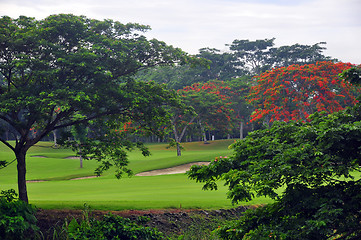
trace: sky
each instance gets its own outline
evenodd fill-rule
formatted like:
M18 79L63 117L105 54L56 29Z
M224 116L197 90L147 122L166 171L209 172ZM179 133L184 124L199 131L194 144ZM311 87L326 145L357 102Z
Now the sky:
M147 38L156 38L181 49L191 54L197 54L199 49L206 47L219 49L223 51L227 50L226 44L230 44L236 39L240 40L245 39L251 40L275 38L275 46L299 44L312 45L321 42L327 42L324 54L345 62L350 62L354 64L361 64L361 0L56 0L0 0L0 16L9 16L15 19L21 15L42 19L52 14L67 13L82 15L99 20L110 19L124 23L132 22L148 25L153 29L146 33Z

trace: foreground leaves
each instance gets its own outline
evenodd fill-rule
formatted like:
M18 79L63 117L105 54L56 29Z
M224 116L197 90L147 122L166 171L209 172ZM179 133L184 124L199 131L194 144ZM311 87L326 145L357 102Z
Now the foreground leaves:
M273 237L277 239L327 239L331 237L338 239L358 239L361 235L361 228L359 224L361 219L360 206L361 188L359 176L361 161L361 106L359 102L352 108L328 115L324 113L316 113L310 117L310 122L275 122L270 129L259 130L251 133L242 141L237 141L231 146L234 150L233 157L217 159L208 166L193 166L188 174L191 179L205 183L204 189L217 189L216 181L222 179L229 188L228 197L235 203L250 200L258 196L266 196L275 199L274 203L248 213L239 222L221 229L219 234L226 239L261 239Z

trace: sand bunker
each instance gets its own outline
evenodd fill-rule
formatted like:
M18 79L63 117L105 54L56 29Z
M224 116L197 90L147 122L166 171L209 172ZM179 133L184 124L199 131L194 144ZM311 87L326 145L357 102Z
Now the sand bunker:
M85 177L81 177L69 179L72 180L79 180L86 179L95 178L99 176L89 176Z
M26 182L28 183L41 182L45 182L45 180L27 180Z
M80 159L80 157L78 156L70 156L68 157L64 158L66 159Z
M192 165L209 165L210 162L193 162L195 163L190 163L169 168L156 170L143 172L141 173L136 174L136 176L151 176L162 175L175 174L184 173L190 169ZM79 180L84 179L95 178L98 176L89 176L85 177L82 177L70 179L71 180ZM27 182L29 183L38 182L44 182L44 180L28 180Z
M184 173L189 170L191 166L196 165L209 165L210 162L194 162L196 163L191 163L178 166L169 168L156 170L144 172L136 174L136 176L151 176L162 175L173 174Z

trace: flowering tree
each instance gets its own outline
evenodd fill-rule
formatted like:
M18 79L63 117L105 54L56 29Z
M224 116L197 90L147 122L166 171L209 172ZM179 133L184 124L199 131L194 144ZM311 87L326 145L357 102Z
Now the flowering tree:
M342 110L346 106L352 105L357 102L355 97L357 89L349 82L339 78L339 74L345 70L353 66L349 63L319 62L315 64L299 65L293 65L286 67L276 68L255 77L257 84L251 88L251 91L247 98L249 103L254 104L256 108L251 117L251 122L263 120L268 123L275 121L304 120L316 111L323 111L330 113Z
M233 103L231 97L232 92L230 87L226 85L224 81L211 81L202 84L198 83L186 87L179 91L185 99L195 110L198 115L198 123L201 129L203 136L205 142L207 142L206 133L207 130L216 130L225 132L229 131L232 123L231 118L234 111L232 107Z
M177 92L183 103L189 107L186 111L179 112L178 109L173 112L172 121L173 127L173 131L177 148L178 156L180 156L180 148L179 144L184 136L188 127L197 123L201 131L205 143L207 143L206 130L217 130L225 132L230 131L232 123L232 114L234 111L232 108L233 103L230 95L233 94L230 87L221 81L210 81L205 83L196 83L190 86L187 86Z

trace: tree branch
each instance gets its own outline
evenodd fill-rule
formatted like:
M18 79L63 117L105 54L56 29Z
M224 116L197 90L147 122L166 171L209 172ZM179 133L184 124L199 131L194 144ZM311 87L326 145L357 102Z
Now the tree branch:
M11 145L5 140L1 138L0 137L0 142L1 142L11 149L13 151L15 151L15 148Z

